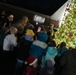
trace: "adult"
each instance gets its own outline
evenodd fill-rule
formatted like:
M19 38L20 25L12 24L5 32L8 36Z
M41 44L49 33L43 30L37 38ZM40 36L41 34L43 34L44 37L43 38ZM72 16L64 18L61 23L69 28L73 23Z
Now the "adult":
M71 49L73 50L69 50L64 53L60 60L60 64L63 68L62 69L61 75L76 75L76 49Z
M24 27L28 25L27 24L28 20L29 20L27 16L23 16L21 20L15 24L15 26L18 30L18 31L20 34L24 34L22 33L24 32L26 27Z
M15 74L18 75L22 75L23 71L23 67L25 66L23 66L25 62L29 56L29 53L30 47L33 41L34 32L33 31L28 29L25 34L20 40L17 46L18 50L17 55L17 61L16 70Z
M10 75L14 73L12 71L14 70L12 70L14 58L14 49L17 45L17 39L15 35L16 35L18 30L16 29L18 28L12 27L10 29L10 34L7 35L4 40L3 45L3 52L2 63L5 68L3 68L5 74ZM11 64L11 62L12 62L12 63Z

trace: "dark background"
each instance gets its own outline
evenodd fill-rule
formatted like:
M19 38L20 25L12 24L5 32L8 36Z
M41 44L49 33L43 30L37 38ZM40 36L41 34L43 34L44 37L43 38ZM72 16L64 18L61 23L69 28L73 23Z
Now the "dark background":
M1 1L9 4L13 4L13 5L21 7L27 9L35 11L46 15L51 15L59 8L68 0L1 0Z

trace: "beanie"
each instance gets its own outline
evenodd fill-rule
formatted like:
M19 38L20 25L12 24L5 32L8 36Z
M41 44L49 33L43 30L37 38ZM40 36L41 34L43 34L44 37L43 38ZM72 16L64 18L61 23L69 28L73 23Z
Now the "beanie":
M26 32L26 35L33 36L34 36L34 32L33 31L28 29Z
M49 69L51 70L49 71L53 70L55 63L54 59L50 59L46 61L46 67Z
M27 61L29 64L31 66L37 62L38 60L38 59L32 56L30 56L27 60Z
M51 58L47 60L50 61L53 66L55 65L55 63L54 59Z

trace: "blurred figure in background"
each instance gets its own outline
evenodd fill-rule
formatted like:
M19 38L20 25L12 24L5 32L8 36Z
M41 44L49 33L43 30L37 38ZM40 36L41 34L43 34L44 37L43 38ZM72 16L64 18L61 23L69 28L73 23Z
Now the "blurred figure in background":
M27 24L29 20L27 16L23 16L22 19L15 23L14 25L18 30L18 34L17 35L19 39L17 40L21 40L20 39L25 33L28 26L27 25L29 24Z
M23 32L24 32L26 27L29 20L27 16L23 16L21 20L15 24L15 26L18 30L18 33L23 34Z

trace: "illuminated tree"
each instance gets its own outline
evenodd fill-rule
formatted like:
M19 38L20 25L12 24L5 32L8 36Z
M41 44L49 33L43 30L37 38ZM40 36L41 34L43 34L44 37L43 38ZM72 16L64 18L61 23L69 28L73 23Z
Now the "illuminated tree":
M64 22L64 24L60 25L62 26L58 28L56 33L55 34L55 39L57 44L59 44L64 41L65 43L66 41L67 47L76 47L76 0L73 0L74 3L71 4L69 8L72 10L68 11L69 13L66 18Z

